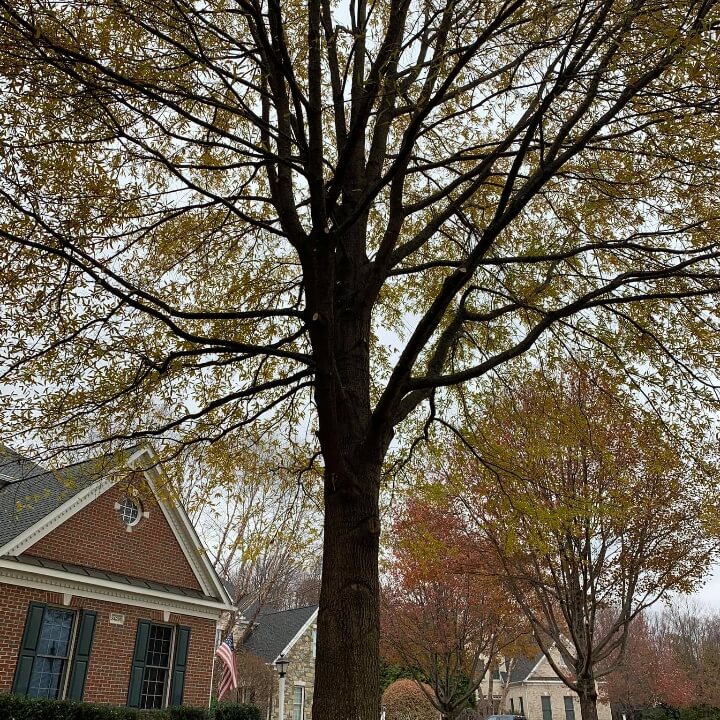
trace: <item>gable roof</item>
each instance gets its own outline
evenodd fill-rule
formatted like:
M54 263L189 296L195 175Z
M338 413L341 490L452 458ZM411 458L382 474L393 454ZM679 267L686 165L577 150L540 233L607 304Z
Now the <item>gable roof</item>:
M13 541L90 486L108 479L117 468L125 463L133 450L106 455L51 471L47 470L5 446L0 445L0 478L6 481L0 488L0 556L6 553Z
M544 657L543 651L540 651L531 658L523 656L517 657L511 671L508 681L510 683L521 682L527 679L533 672Z
M148 447L137 446L51 471L45 469L6 447L0 445L0 472L6 481L0 488L0 563L4 555L23 559L23 551L95 499L120 479L122 470L127 468L141 471L203 591L203 597L213 600L232 610L232 600L209 560L195 530L180 503L165 499L158 493L156 483L161 477L156 457ZM73 572L68 565L62 571L56 568L54 572L68 572L74 575L88 575L84 572ZM116 584L137 587L135 582L123 580ZM54 571L42 565L35 571L42 569Z
M304 607L281 611L271 610L258 613L252 633L242 646L267 662L272 664L279 656L288 652L316 618L318 610L317 604Z

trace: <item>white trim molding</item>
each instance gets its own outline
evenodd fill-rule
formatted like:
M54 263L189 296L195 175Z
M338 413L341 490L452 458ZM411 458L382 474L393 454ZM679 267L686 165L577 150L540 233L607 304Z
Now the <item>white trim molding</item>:
M12 585L63 593L64 597L68 595L91 598L114 603L137 606L216 620L228 609L225 604L214 600L177 595L92 577L81 576L65 571L54 570L34 565L26 565L17 561L0 558L0 582Z
M162 478L157 459L150 446L137 449L124 463L132 470L141 470L167 521L204 594L213 598L216 605L226 611L236 610L228 593L210 562L190 520L179 502L167 502L163 500L153 477ZM118 467L110 476L92 483L0 548L0 565L4 556L18 556L53 530L99 497L120 480L121 474ZM35 570L33 577L40 575L52 576L53 571L43 568ZM143 511L142 516L148 518L150 513ZM127 526L127 531L132 531L132 526ZM78 578L68 572L70 578ZM117 583L122 589L128 587ZM11 563L17 568L18 563Z
M318 612L318 607L315 610L292 639L278 656L279 657L287 654L295 644L302 636L317 618Z

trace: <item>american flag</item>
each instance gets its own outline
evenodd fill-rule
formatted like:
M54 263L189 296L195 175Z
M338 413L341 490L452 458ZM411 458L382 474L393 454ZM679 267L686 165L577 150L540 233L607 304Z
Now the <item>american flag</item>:
M231 633L226 638L218 647L215 654L220 659L223 664L223 673L219 684L218 693L218 697L221 701L229 690L237 688L238 684L235 660L234 643Z

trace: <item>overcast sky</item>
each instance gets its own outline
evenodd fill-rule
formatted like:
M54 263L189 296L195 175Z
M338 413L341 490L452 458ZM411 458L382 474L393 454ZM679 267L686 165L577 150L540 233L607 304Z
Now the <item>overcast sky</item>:
M699 591L692 597L702 604L708 607L716 610L720 610L720 565L716 565L714 569L714 574L708 580L704 587Z

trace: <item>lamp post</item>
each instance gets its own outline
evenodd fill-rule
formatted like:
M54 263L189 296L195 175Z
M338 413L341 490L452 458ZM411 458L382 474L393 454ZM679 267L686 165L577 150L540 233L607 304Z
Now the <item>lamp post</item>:
M275 662L275 666L279 675L279 691L278 714L278 720L284 720L284 710L285 688L285 675L289 661L287 657L280 655Z

